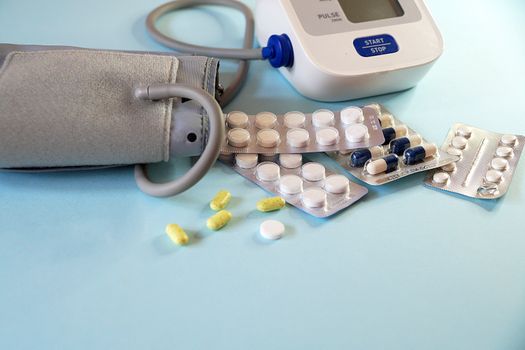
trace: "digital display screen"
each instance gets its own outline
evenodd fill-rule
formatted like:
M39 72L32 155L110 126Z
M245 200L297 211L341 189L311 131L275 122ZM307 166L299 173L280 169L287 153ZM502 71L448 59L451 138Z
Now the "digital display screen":
M393 18L402 16L404 12L398 0L338 0L347 18L354 23L358 23L384 19Z

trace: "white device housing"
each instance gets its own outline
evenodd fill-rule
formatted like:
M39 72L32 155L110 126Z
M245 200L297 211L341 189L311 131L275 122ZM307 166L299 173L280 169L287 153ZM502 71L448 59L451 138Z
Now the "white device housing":
M397 0L403 11L402 15L390 18L353 23L347 17L338 0L257 0L255 12L256 33L260 43L265 43L272 34L287 34L292 42L294 53L294 65L290 68L280 68L281 72L292 85L303 95L312 99L323 101L343 101L393 92L411 88L424 76L443 51L442 37L423 0ZM397 52L364 57L358 53L354 41L382 35L393 37L398 47ZM388 50L390 46L381 47L380 41L378 50ZM374 45L373 41L370 46L364 46L368 50Z

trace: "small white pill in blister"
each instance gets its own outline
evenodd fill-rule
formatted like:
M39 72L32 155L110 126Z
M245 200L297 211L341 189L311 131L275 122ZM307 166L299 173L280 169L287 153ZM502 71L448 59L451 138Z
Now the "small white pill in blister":
M492 169L499 170L505 170L508 166L508 162L506 159L500 158L493 158L490 164Z
M309 141L309 132L305 129L298 128L289 129L286 135L287 143L292 147L300 148L305 147L308 145Z
M496 170L490 169L492 170L488 170L485 176L485 180L488 182L493 183L499 183L501 180L503 176L503 173L497 170Z
M465 137L461 136L455 136L452 140L452 142L451 143L454 148L462 150L467 146L468 142L468 141Z
M275 127L277 123L277 117L274 113L268 112L261 112L256 115L255 120L255 124L258 129L270 129Z
M514 135L503 135L500 140L502 144L509 146L514 146L517 140L517 137Z
M334 120L335 116L333 112L329 110L325 109L321 109L316 111L312 114L312 122L315 127L326 127L331 126L334 124Z
M288 128L300 128L304 127L306 118L305 114L301 112L293 111L289 112L284 115L284 125Z
M355 124L362 123L364 120L364 115L362 109L358 107L351 106L344 109L340 112L340 116L342 124Z
M378 118L380 122L382 128L393 127L394 125L394 120L392 115L388 113L384 113L380 115L379 114Z
M235 156L236 164L239 168L248 169L254 168L257 164L258 160L258 154L236 154Z
M257 134L257 142L261 147L270 148L275 147L279 144L280 140L280 137L279 132L273 129L262 129L264 130L260 130Z
M304 164L302 168L302 174L304 178L308 181L316 182L317 181L323 180L325 177L325 168L322 164L314 162L310 162L305 164Z
M279 157L279 162L282 167L289 169L294 169L300 167L302 164L302 154L280 154Z
M330 145L333 145L337 143L339 136L339 134L338 130L332 127L327 128L321 129L316 131L316 142L320 145L326 146Z
M461 158L462 154L462 151L458 149L452 147L448 147L446 151L449 155L460 156Z
M472 133L472 131L468 128L464 126L460 126L456 131L456 135L459 136L461 136L467 139L469 139Z
M259 231L261 236L266 239L273 240L280 239L283 235L285 231L285 227L283 223L279 221L275 220L267 220L262 223L261 223Z
M442 184L440 185L447 183L450 178L450 176L448 173L444 172L438 172L433 175L433 182L437 184Z
M234 128L229 131L227 136L228 142L228 143L234 147L243 147L247 146L250 140L250 135L249 131L246 130L241 128Z
M455 171L457 167L456 162L452 162L452 163L447 164L441 167L441 169L447 172L451 172Z
M346 139L350 142L362 142L367 138L369 137L368 133L368 129L365 125L361 124L357 124L349 126L345 129L345 133Z
M322 207L325 205L327 196L325 191L319 188L317 188L313 187L305 190L302 195L302 202L303 202L305 206L312 208L317 208Z
M513 155L513 149L509 147L503 146L501 146L496 149L496 155L500 157L505 157L503 158L509 157Z
M281 192L287 194L292 195L300 193L303 191L303 181L300 176L289 174L291 175L283 175L280 179L279 184L279 188Z
M257 176L261 181L270 182L278 180L280 176L280 167L276 164L272 162L263 162L258 165L257 168L256 172Z
M335 174L328 176L325 180L324 188L325 188L327 192L337 194L345 193L348 191L349 187L349 180L345 176L337 174Z
M246 128L248 124L249 119L247 114L243 112L237 111L235 111L228 114L226 119L229 127L232 128Z

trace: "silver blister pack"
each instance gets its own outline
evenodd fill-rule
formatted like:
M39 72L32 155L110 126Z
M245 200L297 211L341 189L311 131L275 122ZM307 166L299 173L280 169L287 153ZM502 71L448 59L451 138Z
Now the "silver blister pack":
M306 153L356 149L364 147L370 147L380 144L384 141L378 119L378 109L371 107L359 107L351 106L337 112L326 109L320 109L310 114L294 111L278 116L270 112L262 112L255 115L248 115L244 112L236 111L228 113L225 117L226 123L226 137L221 150L222 154L254 153L265 154L296 153Z
M384 144L376 147L356 150L352 152L327 152L329 156L334 159L354 176L371 185L382 185L412 174L440 167L458 160L458 156L449 154L423 138L416 132L391 115L385 108L378 105L372 105L381 110L379 118L384 132Z
M495 199L501 197L507 192L525 144L525 136L519 135L501 134L481 129L468 125L457 123L450 130L441 148L443 151L459 155L460 159L456 162L429 173L424 182L426 186L437 188L441 190L458 193L470 197L484 199Z
M236 154L229 157L222 156L221 161L231 167L241 175L274 195L282 197L286 202L311 215L322 218L335 214L354 203L368 193L368 189L350 181L346 176L336 172L317 162L310 161L299 154L282 154L270 157L254 154Z

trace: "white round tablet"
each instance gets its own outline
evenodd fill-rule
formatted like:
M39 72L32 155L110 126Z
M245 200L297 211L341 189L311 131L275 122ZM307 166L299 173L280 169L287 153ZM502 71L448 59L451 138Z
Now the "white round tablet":
M433 175L433 182L441 185L447 183L450 178L450 176L448 173L444 172L438 172Z
M266 239L273 240L280 239L283 235L285 231L285 227L283 223L279 221L275 220L267 220L261 223L259 231L261 236Z
M447 164L441 167L442 170L447 172L451 172L455 171L457 167L456 162L452 162L452 163Z
M500 157L505 157L503 158L509 157L513 155L513 149L509 147L505 146L501 146L496 149L496 155Z
M275 127L277 123L277 117L274 113L268 112L261 112L256 115L255 120L255 124L258 129L270 129Z
M334 124L334 120L335 116L333 112L329 110L325 109L321 109L316 111L312 114L312 122L315 127L326 127L331 126Z
M298 128L289 129L286 135L287 144L291 146L291 147L295 147L300 148L305 147L308 145L310 136L309 137L309 133L306 129Z
M317 181L323 180L325 177L325 168L322 164L314 162L310 162L305 164L302 166L302 176L308 181L316 182Z
M280 176L280 167L276 164L272 162L263 162L258 165L256 171L257 176L261 181L270 182L278 180Z
M229 131L227 135L228 143L229 144L234 147L243 147L247 146L250 140L250 133L246 129L238 128L234 128Z
M461 126L456 129L456 134L457 136L461 136L467 139L471 137L472 132L470 128L463 126Z
M508 167L508 162L506 159L502 158L493 158L490 164L492 169L499 170L501 171L504 170Z
M459 156L461 157L462 155L462 151L458 149L452 147L448 147L446 151L448 154L452 155Z
M246 128L248 125L248 120L249 122L248 116L246 113L239 111L235 111L228 114L226 119L229 127L232 128Z
M358 107L351 106L344 109L340 112L341 123L349 125L350 124L355 124L362 123L364 120L364 115L362 109Z
M462 150L465 149L468 143L468 141L465 137L461 136L456 136L452 139L451 143L454 148Z
M514 135L503 135L500 140L501 143L507 146L514 146L517 140L517 137Z
M503 174L503 173L497 170L490 169L492 170L488 170L485 176L485 180L490 183L498 183L501 181Z
M279 162L282 167L289 169L294 169L300 167L302 164L302 154L280 154L279 157Z
M284 115L284 125L288 128L300 128L304 127L306 118L305 114L301 112L293 111L289 112Z
M324 187L327 192L336 194L340 194L345 193L348 191L349 187L349 180L345 176L337 174L335 174L328 176L325 180L325 182Z
M279 144L280 140L280 137L279 132L273 129L263 129L257 132L257 144L261 146L261 147L270 148L275 147Z
M339 134L338 130L332 127L328 127L330 128L324 128L316 131L316 142L320 145L327 146L336 144L338 142Z
M369 137L368 133L368 129L365 125L361 124L354 124L356 125L351 125L345 129L345 133L346 139L350 142L355 142L355 143L364 141Z
M313 187L315 188L310 188L305 190L302 195L302 201L304 205L310 208L319 208L324 206L326 202L326 192L319 188L317 188Z
M236 154L235 157L236 165L240 168L245 169L249 169L253 168L257 165L258 161L258 154Z
M288 175L284 175L280 178L279 183L279 189L282 193L292 195L300 193L303 191L303 181L300 176L290 174Z

